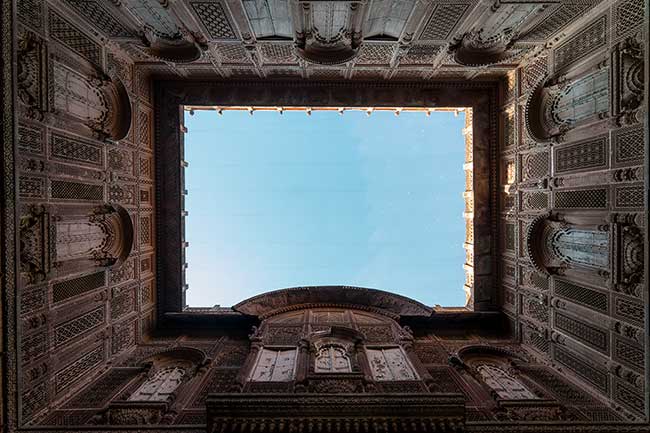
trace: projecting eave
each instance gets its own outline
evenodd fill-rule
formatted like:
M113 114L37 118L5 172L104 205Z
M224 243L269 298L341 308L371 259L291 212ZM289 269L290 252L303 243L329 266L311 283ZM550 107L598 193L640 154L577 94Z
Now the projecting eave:
M412 299L392 293L375 289L345 286L310 286L283 289L269 292L249 298L233 306L234 310L247 315L263 318L289 311L320 306L356 308L378 310L396 317L415 316L428 317L433 313L433 309Z

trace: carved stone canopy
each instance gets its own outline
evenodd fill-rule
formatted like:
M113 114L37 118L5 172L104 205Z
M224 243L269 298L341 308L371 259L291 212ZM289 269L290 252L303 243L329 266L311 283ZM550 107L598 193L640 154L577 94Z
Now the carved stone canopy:
M374 289L344 286L311 286L285 289L265 293L245 300L235 305L233 309L241 313L264 318L287 311L321 305L326 306L345 306L356 307L360 309L372 309L381 311L393 316L430 316L433 310L429 307L406 297Z

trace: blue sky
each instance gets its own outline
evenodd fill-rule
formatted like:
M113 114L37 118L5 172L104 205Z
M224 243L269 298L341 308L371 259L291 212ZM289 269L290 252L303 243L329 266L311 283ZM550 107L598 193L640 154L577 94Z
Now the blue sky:
M342 116L335 112L315 111L309 117L303 112L256 112L252 117L246 111L225 111L222 117L213 111L196 111L193 117L186 113L185 160L190 163L186 171L186 209L190 213L186 219L188 306L231 305L256 294L281 288L312 285L346 285L370 287L402 294L429 305L464 306L464 223L463 219L464 161L464 114L433 112L429 118L422 113L402 112L399 117L389 112L375 112L369 117L363 112L348 111Z

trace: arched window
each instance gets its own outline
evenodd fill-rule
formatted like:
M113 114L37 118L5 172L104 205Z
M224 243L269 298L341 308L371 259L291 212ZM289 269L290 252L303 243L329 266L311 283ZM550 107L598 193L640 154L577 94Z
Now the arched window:
M314 371L317 373L348 373L352 371L350 359L345 348L339 345L327 345L319 349L316 356Z
M476 369L484 383L497 393L499 398L509 400L524 400L537 398L529 389L516 378L500 367L492 364L478 364Z
M160 370L152 377L148 379L129 397L128 401L167 401L178 387L181 383L186 373L185 369L179 367L171 366Z
M607 112L609 108L609 98L608 93L609 87L609 78L607 69L600 69L592 73L575 81L558 93L552 101L550 108L553 121L559 125L566 125L570 126L579 121L604 112Z

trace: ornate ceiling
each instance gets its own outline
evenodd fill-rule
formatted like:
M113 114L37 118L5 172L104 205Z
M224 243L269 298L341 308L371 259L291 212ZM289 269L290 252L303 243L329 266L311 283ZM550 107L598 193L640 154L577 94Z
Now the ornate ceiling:
M156 70L190 78L217 78L390 79L423 80L445 78L468 79L506 71L562 33L563 29L598 3L598 0L529 1L425 0L350 0L342 1L258 0L57 0L57 5L77 26L96 35L98 41L108 45L117 56L129 57L139 66L156 66ZM43 8L46 2L22 1L22 8ZM63 17L50 14L50 28L58 26ZM91 51L94 41L85 41ZM74 39L70 34L63 34L61 38Z

